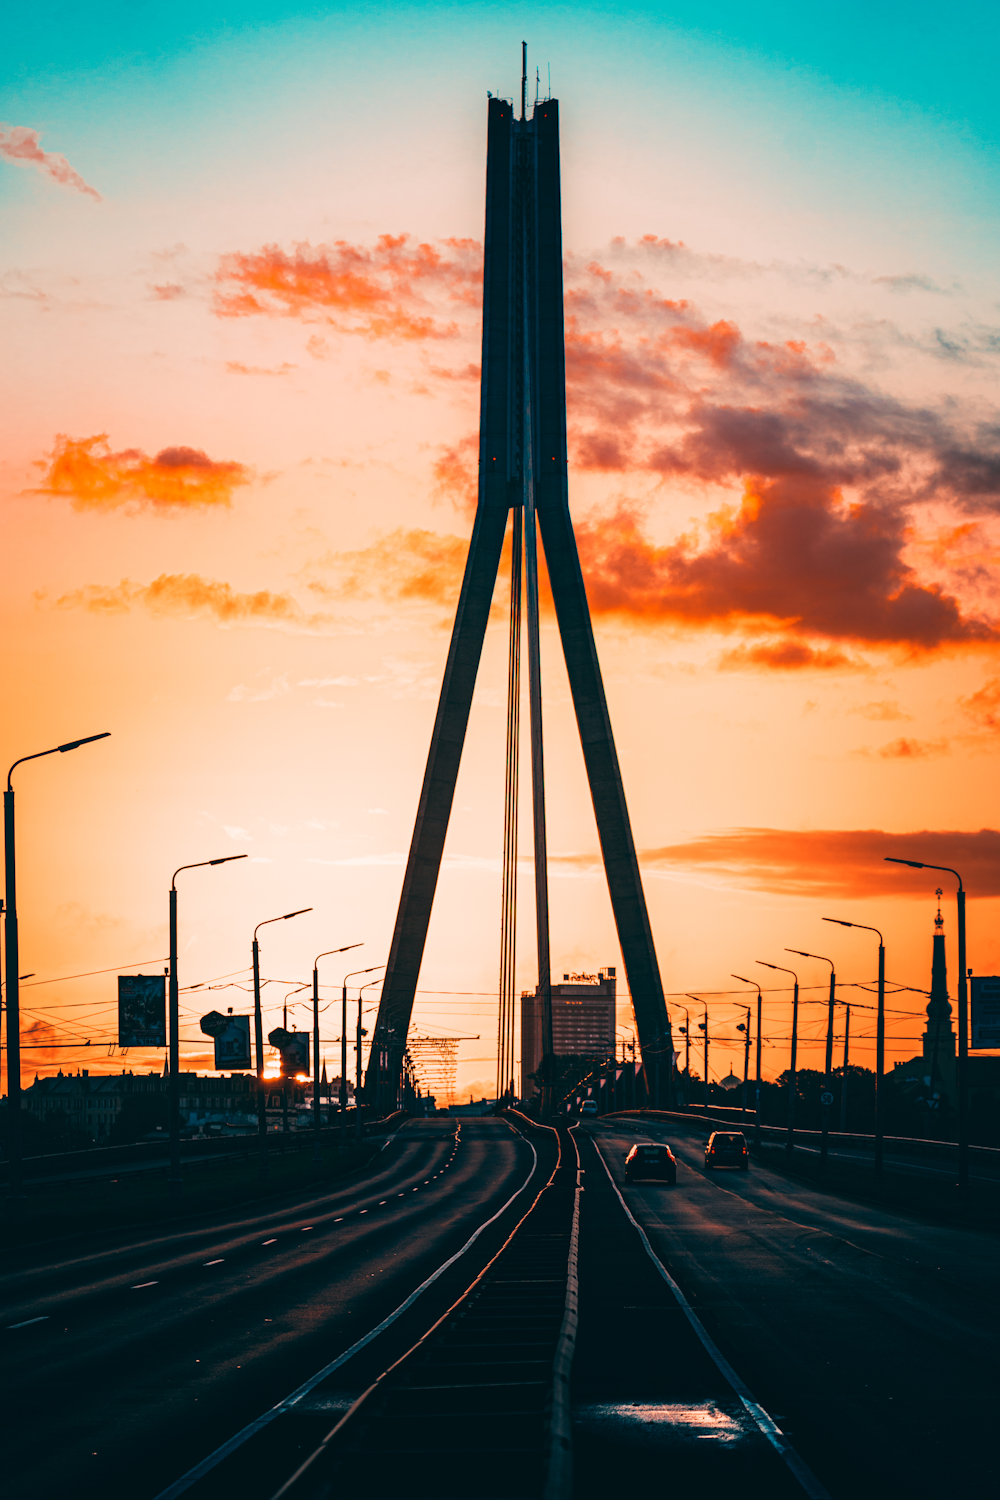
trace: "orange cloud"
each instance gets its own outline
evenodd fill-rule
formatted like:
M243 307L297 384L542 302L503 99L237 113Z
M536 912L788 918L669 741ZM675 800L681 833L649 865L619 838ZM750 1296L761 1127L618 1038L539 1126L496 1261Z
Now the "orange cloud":
M474 514L478 498L478 434L470 433L453 445L444 446L434 465L435 490L439 496L451 499L458 509L470 516Z
M813 647L799 640L786 639L758 643L733 649L723 654L718 665L723 670L765 669L770 670L816 670L849 671L867 670L867 664L834 648L823 649Z
M482 250L476 241L449 239L432 246L405 235L382 235L372 248L339 241L332 245L297 244L290 253L272 244L255 253L234 252L221 257L216 277L215 314L222 317L281 316L329 323L341 332L407 342L454 336L459 330L452 316L443 322L430 301L435 295L470 308L477 306L481 295Z
M1000 729L1000 678L993 678L985 683L979 690L967 697L959 699L959 707L982 728L994 731Z
M857 898L892 895L930 895L941 879L937 872L885 864L885 856L908 858L959 869L969 890L977 897L1000 897L1000 832L995 830L888 833L877 830L798 831L762 828L737 828L639 854L643 868L716 871L750 886L777 894ZM851 918L853 913L830 910L829 915Z
M337 562L342 574L336 593L344 598L365 598L377 595L392 600L424 602L452 609L458 598L468 550L468 541L458 536L417 529L400 528L380 538L368 548L338 555Z
M76 510L109 510L131 503L148 505L157 510L230 505L235 489L250 482L251 471L236 461L213 461L203 451L184 446L164 448L153 458L135 448L112 453L105 433L77 440L60 433L47 463L38 464L44 471L42 484L36 492L69 498Z
M330 616L307 614L292 596L263 590L252 593L237 593L228 583L205 579L197 575L164 575L146 585L124 579L116 586L90 585L62 596L56 602L60 608L81 608L97 614L124 613L136 605L143 605L156 615L194 618L207 615L223 625L252 624L286 628L313 629L330 623Z
M907 532L900 513L868 503L846 504L839 491L815 479L801 476L770 481L748 480L739 510L722 511L710 518L706 543L700 547L690 536L660 547L645 534L639 513L623 504L612 514L576 524L577 538L593 611L633 618L732 627L780 626L792 635L930 650L952 643L979 644L996 641L998 634L991 622L963 616L958 601L935 584L923 585L902 557ZM758 647L758 664L777 649L773 665L808 665L806 658L790 648ZM820 667L845 665L834 656L815 660Z
M924 741L906 737L901 737L880 747L877 753L880 758L900 760L925 759L946 753L948 745L946 740Z
M101 195L82 178L61 154L46 152L40 148L38 131L25 127L0 128L0 156L12 161L25 162L36 166L54 181L101 201Z

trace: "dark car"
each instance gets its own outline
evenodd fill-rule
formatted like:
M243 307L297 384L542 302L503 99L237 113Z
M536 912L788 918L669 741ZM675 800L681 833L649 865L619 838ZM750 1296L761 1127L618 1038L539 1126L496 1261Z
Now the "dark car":
M668 1146L652 1142L637 1142L625 1155L625 1179L629 1181L645 1178L665 1181L672 1184L676 1182L677 1166L676 1159Z
M722 1167L734 1167L746 1171L749 1165L748 1150L745 1138L742 1133L717 1131L712 1133L705 1147L705 1164L706 1170Z

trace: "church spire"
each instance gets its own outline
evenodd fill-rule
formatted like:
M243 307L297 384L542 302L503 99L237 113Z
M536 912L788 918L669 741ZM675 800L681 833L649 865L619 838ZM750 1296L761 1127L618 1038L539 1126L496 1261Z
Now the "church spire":
M932 974L930 998L926 1009L927 1025L923 1040L924 1057L930 1066L930 1077L939 1076L940 1064L944 1059L954 1059L956 1047L952 1021L952 1008L948 996L944 925L940 904L943 891L937 888L938 908L934 924Z

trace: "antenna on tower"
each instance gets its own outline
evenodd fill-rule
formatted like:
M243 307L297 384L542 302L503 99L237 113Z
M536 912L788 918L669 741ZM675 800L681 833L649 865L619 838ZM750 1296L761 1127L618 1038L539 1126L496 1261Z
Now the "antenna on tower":
M526 41L522 41L522 69L521 92L521 120L525 120L526 114L527 62L527 46Z
M539 102L540 88L540 70L536 65L536 83L535 106L537 106Z

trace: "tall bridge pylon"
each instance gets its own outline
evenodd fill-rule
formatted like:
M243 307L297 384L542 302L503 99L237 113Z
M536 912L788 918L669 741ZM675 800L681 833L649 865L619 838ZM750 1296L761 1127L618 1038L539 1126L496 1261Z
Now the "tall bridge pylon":
M567 445L558 101L537 101L529 119L523 77L520 119L506 99L489 99L478 504L404 877L376 1026L392 1076L397 1076L404 1052L509 512L523 532L527 599L536 903L540 994L545 1004L550 984L537 599L536 527L541 536L598 830L607 881L641 1046L671 1056L670 1029L568 502ZM551 1003L545 1039L551 1054ZM365 1090L373 1098L374 1078L369 1075Z

